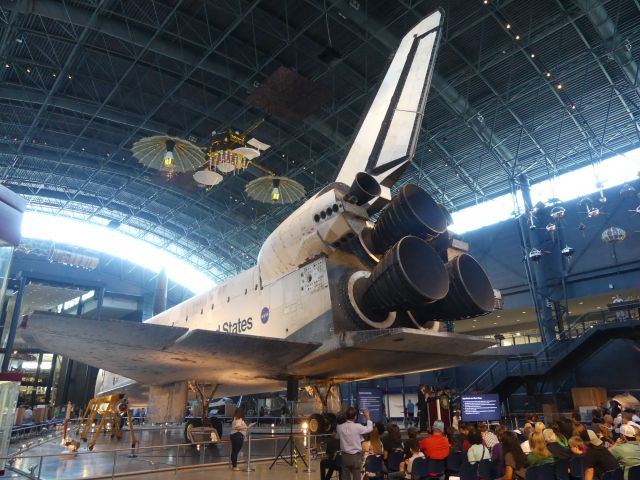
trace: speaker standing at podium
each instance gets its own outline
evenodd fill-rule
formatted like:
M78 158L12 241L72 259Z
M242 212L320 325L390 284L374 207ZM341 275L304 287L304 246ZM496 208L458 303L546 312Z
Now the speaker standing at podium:
M427 415L426 388L424 384L419 384L418 400L417 405L418 411L419 429L421 432L427 430Z

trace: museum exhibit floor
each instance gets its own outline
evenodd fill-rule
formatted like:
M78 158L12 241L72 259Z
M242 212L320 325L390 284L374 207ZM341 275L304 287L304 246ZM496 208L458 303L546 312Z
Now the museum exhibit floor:
M70 453L61 445L59 436L34 442L31 448L24 449L8 462L7 473L29 475L33 478L52 479L102 478L138 476L149 478L204 478L197 473L205 468L211 474L213 467L216 472L216 478L236 478L248 473L230 471L229 461L230 445L226 439L214 446L196 447L184 444L182 426L162 428L158 427L142 428L136 431L141 445L133 451L129 447L130 438L128 430L121 441L114 441L107 436L101 435L93 451L89 451L84 443L76 454ZM254 478L281 478L289 470L294 473L295 469L279 461L272 471L267 471L271 461L284 447L288 439L288 432L267 428L263 428L252 433L250 445L246 441L239 457L240 466L245 469L251 448L252 467L256 470L250 474ZM301 435L296 433L295 442L299 450L305 453L306 439ZM300 459L296 462L300 472L306 468ZM275 471L282 472L280 476L273 476ZM286 468L281 471L280 464ZM286 455L290 448L285 448Z

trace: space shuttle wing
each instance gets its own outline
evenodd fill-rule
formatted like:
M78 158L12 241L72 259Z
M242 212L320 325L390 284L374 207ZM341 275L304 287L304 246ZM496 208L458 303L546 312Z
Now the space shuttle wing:
M442 11L438 10L422 20L404 36L396 51L371 105L360 125L359 129L337 177L337 181L350 185L358 172L365 171L375 176L379 183L390 187L414 155L423 117L428 92L433 71L443 17Z
M186 328L119 320L97 320L43 312L36 312L25 319L20 326L19 332L25 340L47 351L57 353L92 366L110 371L148 385L158 385L187 380L207 381L229 385L242 384L248 390L255 386L268 384L272 380L281 379L288 365L316 349L319 344L295 342L279 339L205 330L190 330Z
M292 365L289 370L296 375L330 379L337 381L348 381L434 370L472 363L488 362L500 358L487 348L496 344L490 340L469 335L404 328L386 329L351 331L342 334Z

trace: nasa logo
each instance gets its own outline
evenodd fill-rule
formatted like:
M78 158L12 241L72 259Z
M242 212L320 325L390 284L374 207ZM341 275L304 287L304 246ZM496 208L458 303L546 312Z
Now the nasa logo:
M265 324L268 322L269 318L269 311L268 307L264 307L261 311L261 316L260 314L261 321L264 325Z

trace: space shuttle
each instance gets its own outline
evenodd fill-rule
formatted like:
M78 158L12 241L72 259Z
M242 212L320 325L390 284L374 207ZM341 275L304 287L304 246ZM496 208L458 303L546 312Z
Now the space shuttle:
M417 185L404 184L391 195L391 188L414 157L441 32L443 13L437 10L414 26L402 39L335 180L306 201L271 233L261 248L256 265L221 284L143 322L97 320L40 312L28 316L19 327L23 338L31 344L101 369L95 393L102 394L145 385L149 392L149 413L152 417L154 404L181 418L186 400L186 382L196 381L216 386L217 397L281 391L291 379L308 386L326 386L352 381L449 367L477 361L492 342L476 337L440 331L440 322L480 316L494 309L494 291L484 269L468 253L451 254L445 209Z

